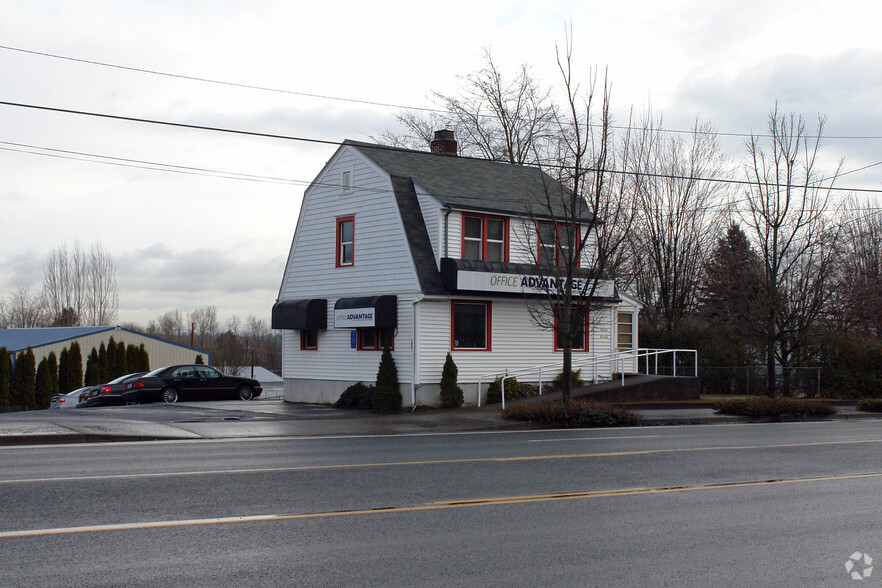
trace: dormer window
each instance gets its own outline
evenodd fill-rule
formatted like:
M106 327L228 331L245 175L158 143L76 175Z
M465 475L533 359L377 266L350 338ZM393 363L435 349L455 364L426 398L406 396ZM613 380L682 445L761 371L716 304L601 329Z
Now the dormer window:
M507 218L483 215L463 214L462 259L501 262L507 261L508 255L508 223Z

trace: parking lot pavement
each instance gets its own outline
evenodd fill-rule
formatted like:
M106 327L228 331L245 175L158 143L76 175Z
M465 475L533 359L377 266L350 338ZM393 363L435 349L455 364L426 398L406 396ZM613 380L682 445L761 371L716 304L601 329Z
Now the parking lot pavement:
M91 408L71 410L46 410L0 414L0 445L138 440L302 436L381 435L502 430L520 430L538 428L534 423L506 420L498 407L447 409L421 409L390 414L337 409L326 405L291 404L278 400L256 400L251 402L222 401ZM656 404L627 407L641 415L643 425L719 424L747 421L743 418L716 414L710 406L670 405ZM882 418L882 415L858 412L853 405L839 406L838 419Z

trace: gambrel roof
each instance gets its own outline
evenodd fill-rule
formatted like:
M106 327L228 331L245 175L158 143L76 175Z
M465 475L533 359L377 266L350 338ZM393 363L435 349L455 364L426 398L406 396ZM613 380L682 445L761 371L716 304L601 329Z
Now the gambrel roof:
M459 209L492 212L514 215L526 215L541 218L551 216L546 194L550 194L551 209L557 218L566 218L562 205L561 191L567 189L537 167L496 162L488 160L404 149L347 140L343 144L353 146L392 176L409 178L435 197L444 205ZM590 222L593 217L584 203L584 211L580 213L579 222Z

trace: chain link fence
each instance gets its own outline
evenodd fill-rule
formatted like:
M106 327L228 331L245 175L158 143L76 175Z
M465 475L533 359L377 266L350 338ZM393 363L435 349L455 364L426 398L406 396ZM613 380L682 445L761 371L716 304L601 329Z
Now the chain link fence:
M768 389L766 366L740 366L738 367L700 367L698 375L704 388L704 393L722 395L765 395ZM813 398L820 396L821 368L803 366L784 368L776 368L776 390L779 395Z

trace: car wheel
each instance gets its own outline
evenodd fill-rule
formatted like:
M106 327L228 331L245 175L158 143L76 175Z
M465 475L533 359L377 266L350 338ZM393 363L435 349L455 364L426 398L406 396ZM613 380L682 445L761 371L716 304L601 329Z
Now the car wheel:
M162 400L167 403L175 403L178 399L178 393L176 389L172 387L167 387L162 390Z
M247 385L243 385L239 390L239 395L242 400L247 401L253 399L253 389Z

